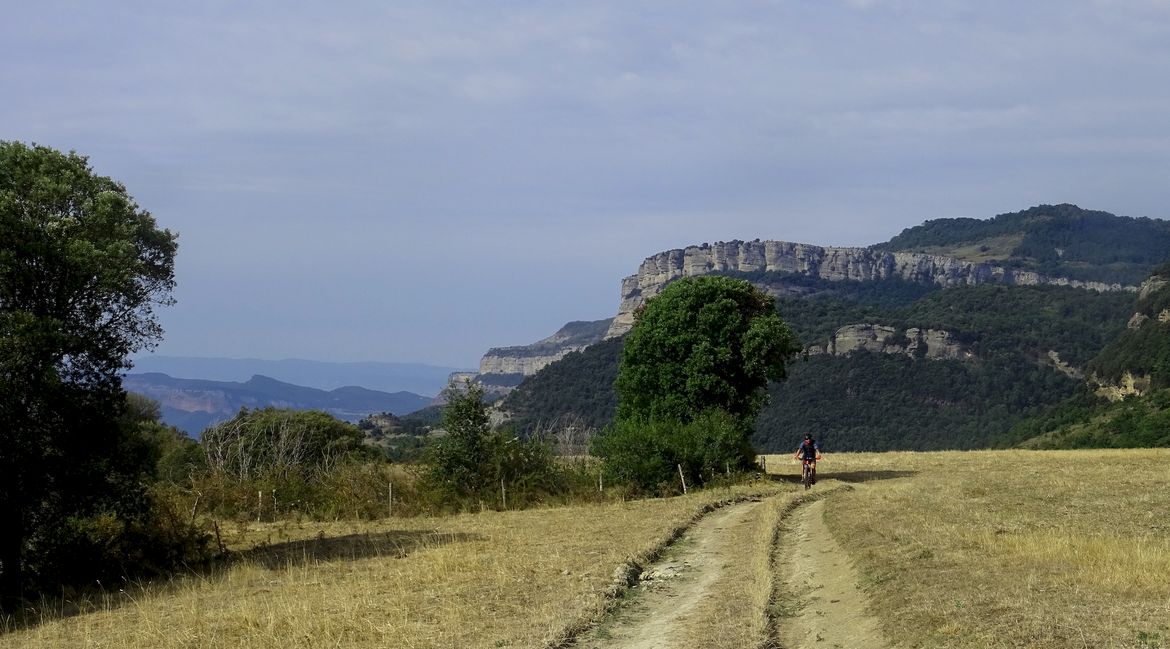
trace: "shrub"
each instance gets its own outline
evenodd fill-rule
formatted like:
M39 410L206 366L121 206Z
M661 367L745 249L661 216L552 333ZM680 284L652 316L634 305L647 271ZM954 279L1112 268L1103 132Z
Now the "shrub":
M666 419L644 420L621 419L594 438L593 453L603 459L607 477L612 481L629 482L646 491L671 491L680 487L677 472L680 467L689 484L705 484L721 473L750 468L754 454L749 442L750 428L740 419L718 409L708 409L687 423Z
M550 444L539 438L524 439L509 430L491 431L482 388L469 383L464 390L449 389L441 425L446 434L432 446L426 460L424 487L436 495L438 501L445 506L467 507L476 502L483 506L489 502L503 506L516 507L542 501L548 496L565 492L569 482L566 470L557 464Z

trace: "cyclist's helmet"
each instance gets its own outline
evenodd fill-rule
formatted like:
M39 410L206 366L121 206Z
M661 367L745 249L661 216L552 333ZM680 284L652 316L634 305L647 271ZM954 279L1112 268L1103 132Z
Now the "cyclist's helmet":
M812 441L813 438L811 434L806 434L803 438L807 441Z

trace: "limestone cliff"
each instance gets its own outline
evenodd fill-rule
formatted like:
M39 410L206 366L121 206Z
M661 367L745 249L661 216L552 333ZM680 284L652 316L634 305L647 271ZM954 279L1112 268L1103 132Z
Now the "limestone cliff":
M934 360L951 359L968 360L974 357L973 353L959 342L950 331L932 329L910 328L900 331L894 327L876 324L854 324L839 328L825 346L813 346L807 351L811 354L825 353L841 356L857 351L866 351L891 354L903 354L914 357Z
M635 310L647 299L657 294L670 282L676 279L718 272L747 272L770 271L800 274L832 281L852 280L867 281L894 278L948 287L995 282L1020 285L1056 284L1106 291L1133 290L1137 287L1044 276L1035 272L1008 268L985 262L965 261L946 256L909 252L888 252L870 248L828 247L780 241L735 241L694 246L662 252L644 259L637 273L622 280L620 308L606 334L607 338L620 336L632 328Z
M496 348L491 349L481 358L479 375L516 375L529 376L555 361L574 351L578 351L603 339L611 324L612 318L598 321L582 321L570 322L551 336L530 345Z

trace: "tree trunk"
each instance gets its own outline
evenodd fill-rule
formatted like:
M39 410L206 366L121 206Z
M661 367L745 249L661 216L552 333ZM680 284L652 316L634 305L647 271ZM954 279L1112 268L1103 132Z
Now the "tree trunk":
M9 502L0 502L0 520L6 523L0 527L0 610L9 610L20 606L23 593L23 577L22 550L24 542L24 521L20 511Z

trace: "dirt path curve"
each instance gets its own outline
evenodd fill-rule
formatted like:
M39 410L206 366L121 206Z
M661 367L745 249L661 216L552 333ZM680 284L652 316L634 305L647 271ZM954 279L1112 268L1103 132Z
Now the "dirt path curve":
M663 558L643 574L641 583L631 593L630 599L610 619L578 638L575 647L591 649L663 649L686 646L682 637L683 623L691 611L702 601L721 574L724 566L730 559L726 545L722 542L725 529L742 524L761 502L749 501L723 507L704 517L665 552Z
M857 575L846 555L833 537L823 520L825 500L819 500L801 508L790 521L778 550L787 555L784 562L786 579L780 592L786 597L795 597L795 602L781 603L792 615L778 621L780 639L784 649L802 649L815 647L819 649L883 649L887 647L875 619L865 614L867 598L857 585Z

